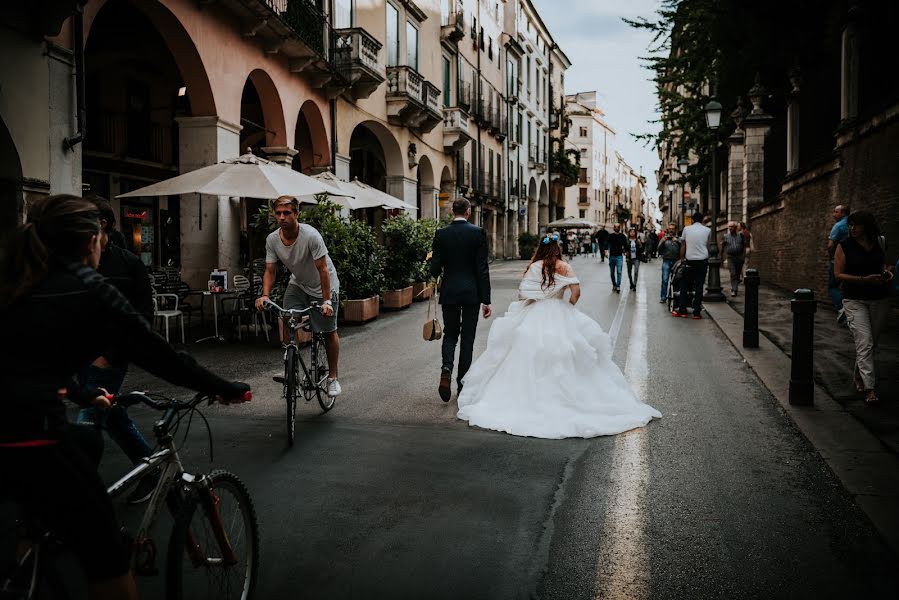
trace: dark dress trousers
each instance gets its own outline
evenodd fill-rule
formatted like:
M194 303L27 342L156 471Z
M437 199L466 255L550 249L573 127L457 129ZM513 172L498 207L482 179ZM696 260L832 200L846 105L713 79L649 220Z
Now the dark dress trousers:
M442 368L452 371L456 346L461 332L461 342L457 378L460 382L471 366L474 340L481 304L491 304L486 231L464 220L457 220L436 232L432 247L431 272L434 277L442 277L439 301L442 306L444 325L444 334L442 346Z

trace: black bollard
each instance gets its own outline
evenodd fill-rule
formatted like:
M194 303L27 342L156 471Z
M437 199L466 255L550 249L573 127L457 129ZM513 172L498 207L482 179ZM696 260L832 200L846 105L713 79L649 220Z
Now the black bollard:
M744 348L758 348L759 344L758 315L759 306L758 301L758 294L760 282L758 271L751 268L746 270L744 278L745 293L744 300L744 321L743 340L742 344Z
M789 403L795 405L812 405L814 398L813 358L814 318L816 310L816 304L813 291L806 289L797 289L791 301L791 310L793 317L791 376L789 388Z

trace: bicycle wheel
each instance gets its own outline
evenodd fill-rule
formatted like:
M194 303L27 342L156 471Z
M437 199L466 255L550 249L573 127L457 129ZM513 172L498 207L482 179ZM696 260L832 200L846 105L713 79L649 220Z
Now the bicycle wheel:
M324 341L322 337L316 337L313 341L311 356L314 360L310 362L311 366L310 371L315 379L314 383L316 397L322 409L326 412L333 408L336 398L329 396L327 392L329 369Z
M299 392L298 377L297 352L296 348L292 346L287 347L285 359L284 394L286 403L287 415L287 439L290 446L294 445L297 396Z
M187 501L174 523L166 557L166 599L171 600L197 599L234 600L248 600L253 596L258 570L259 538L256 514L249 492L237 476L227 471L217 470L209 474L210 488L200 490Z

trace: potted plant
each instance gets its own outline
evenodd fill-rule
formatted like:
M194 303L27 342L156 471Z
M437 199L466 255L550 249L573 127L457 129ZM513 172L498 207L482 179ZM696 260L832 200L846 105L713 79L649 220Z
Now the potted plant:
M432 247L434 236L439 225L437 221L427 219L415 221L416 234L415 239L415 253L416 261L413 271L413 301L422 301L430 298L435 290L431 282L429 255Z
M530 233L526 231L524 231L519 234L518 240L519 248L519 257L524 260L530 260L532 257L540 238L535 234Z
M303 212L303 221L317 228L322 235L340 280L341 314L343 323L364 323L379 316L379 294L384 282L384 249L377 241L372 228L364 221L339 216L340 208L325 197L316 197L319 203Z
M386 255L384 274L385 279L382 300L384 308L397 310L410 306L413 300L412 280L420 263L417 252L418 245L416 221L403 214L386 219L382 225Z

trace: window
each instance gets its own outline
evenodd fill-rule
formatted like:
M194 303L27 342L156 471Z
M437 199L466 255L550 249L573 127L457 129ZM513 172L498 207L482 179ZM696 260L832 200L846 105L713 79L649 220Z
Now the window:
M580 137L584 138L587 137L587 128L585 127L580 127Z
M492 61L493 57L492 38L488 40L488 59Z
M580 148L580 153L582 161L587 159L587 149L585 148Z
M397 66L399 63L399 35L398 31L399 23L399 15L397 10L392 4L388 3L386 12L387 16L387 29L386 33L387 39L387 66Z
M418 69L418 30L411 22L407 22L406 33L406 37L407 59L406 64L417 71Z
M586 210L584 209L580 209L579 212L579 218L585 218L586 212Z
M442 57L443 77L443 106L447 108L452 107L451 98L451 64L449 58L445 56Z
M354 0L335 0L334 11L335 9L335 29L349 28L353 26L354 8Z

